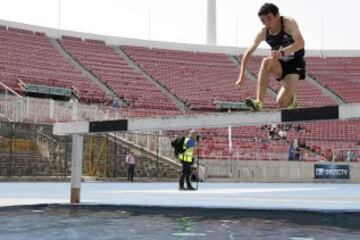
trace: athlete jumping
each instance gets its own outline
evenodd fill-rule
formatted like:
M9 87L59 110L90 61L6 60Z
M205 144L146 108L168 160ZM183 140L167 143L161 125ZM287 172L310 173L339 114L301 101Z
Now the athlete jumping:
M297 81L305 78L304 41L297 24L293 18L280 16L278 7L271 3L265 3L259 10L258 15L264 26L257 35L254 42L245 52L242 59L239 77L235 84L239 90L245 79L245 70L252 55L262 41L266 41L271 46L271 54L263 59L258 76L257 94L256 99L247 98L245 102L253 111L260 111L263 109L263 103L269 81L269 76L271 75L276 77L278 81L282 81L283 85L278 93L276 101L280 107L284 108L295 109L297 106L296 95Z

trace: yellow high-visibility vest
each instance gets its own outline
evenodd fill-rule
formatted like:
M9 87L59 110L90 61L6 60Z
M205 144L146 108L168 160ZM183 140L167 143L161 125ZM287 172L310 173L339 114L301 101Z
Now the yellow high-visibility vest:
M185 149L185 151L184 152L179 154L179 158L181 161L188 162L192 162L193 154L193 148L186 148L186 146L187 142L191 139L187 137L187 139L186 137L183 145L183 149Z

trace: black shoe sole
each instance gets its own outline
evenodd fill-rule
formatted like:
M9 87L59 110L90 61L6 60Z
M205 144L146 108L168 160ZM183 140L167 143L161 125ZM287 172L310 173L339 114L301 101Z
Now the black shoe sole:
M251 110L256 111L257 111L257 110L252 99L248 98L246 98L245 101L246 106L250 108Z

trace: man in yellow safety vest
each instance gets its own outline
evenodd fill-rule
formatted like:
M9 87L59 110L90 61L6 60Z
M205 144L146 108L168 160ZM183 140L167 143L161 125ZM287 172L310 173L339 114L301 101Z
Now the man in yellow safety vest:
M185 138L183 146L183 150L185 150L181 153L179 153L178 157L182 164L182 171L181 176L179 182L179 190L197 190L191 185L190 181L191 167L193 163L194 157L193 159L194 153L194 148L197 144L197 134L193 129ZM184 187L184 182L186 179L187 188Z

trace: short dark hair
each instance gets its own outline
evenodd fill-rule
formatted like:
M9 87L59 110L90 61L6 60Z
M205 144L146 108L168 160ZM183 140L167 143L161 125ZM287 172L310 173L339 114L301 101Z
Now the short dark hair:
M258 16L265 15L271 13L273 13L274 16L278 14L279 13L279 9L278 8L275 4L271 3L264 3L266 4L262 5L258 13Z

